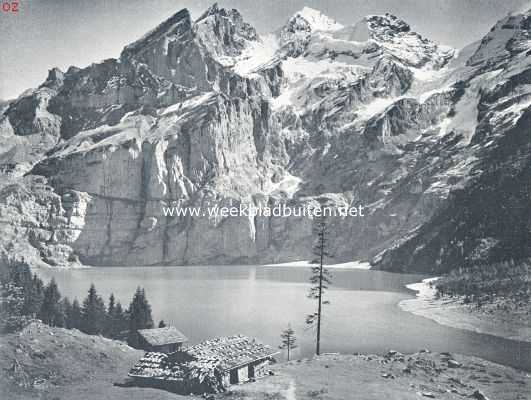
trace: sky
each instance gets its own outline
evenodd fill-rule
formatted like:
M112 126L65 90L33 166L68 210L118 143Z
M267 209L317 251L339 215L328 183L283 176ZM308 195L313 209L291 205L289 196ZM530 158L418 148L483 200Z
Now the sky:
M36 87L45 80L48 70L55 66L65 70L71 65L82 67L107 58L118 57L123 47L136 39L182 8L188 8L195 19L216 0L14 0L19 2L19 13L7 13L0 10L0 99L13 99L28 88ZM317 9L345 25L352 24L367 15L389 12L398 16L410 24L413 30L440 43L459 48L479 39L501 18L513 11L531 8L530 0L272 0L261 1L250 0L218 0L221 7L238 9L245 19L261 33L272 31L283 25L294 13L307 6Z

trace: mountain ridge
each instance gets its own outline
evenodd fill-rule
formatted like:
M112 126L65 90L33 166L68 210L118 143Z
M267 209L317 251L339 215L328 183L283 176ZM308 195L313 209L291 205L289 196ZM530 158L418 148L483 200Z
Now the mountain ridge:
M333 260L372 259L376 268L405 271L442 272L473 260L480 247L483 260L507 257L507 240L484 226L481 218L463 218L467 226L456 229L460 221L451 216L459 200L465 213L474 197L458 193L474 193L477 178L493 191L498 184L483 165L499 158L499 165L514 162L511 150L525 158L529 153L504 142L506 135L520 136L528 110L529 13L504 18L476 47L460 54L419 35L404 21L392 15L371 16L346 27L312 9L302 9L270 36L259 35L237 11L212 6L194 22L187 10L181 10L124 49L119 57L83 68L52 69L42 86L10 103L0 118L0 159L11 183L1 188L0 207L12 220L0 249L4 259L27 257L52 265L132 265L283 262L306 258L311 249L312 221L304 218L165 218L161 209L176 202L183 207L236 204L305 206L323 201L334 205L365 204L370 214L362 220L332 219ZM12 248L22 246L26 255L13 255ZM514 193L517 202L523 207L525 196Z

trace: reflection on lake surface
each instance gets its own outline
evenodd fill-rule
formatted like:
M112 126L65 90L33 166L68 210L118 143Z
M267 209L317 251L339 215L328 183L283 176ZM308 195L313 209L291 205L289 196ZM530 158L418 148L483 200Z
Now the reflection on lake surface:
M85 297L90 283L94 283L99 293L107 300L111 292L127 307L137 286L144 286L156 321L162 319L178 328L195 343L208 338L239 333L255 337L273 346L278 346L280 332L290 323L296 332L299 346L294 353L294 358L312 355L314 348L314 333L304 325L306 314L314 311L314 303L307 298L309 269L300 267L232 266L188 267L102 267L72 270L40 269L36 271L45 281L54 276L63 295L81 300ZM397 306L398 302L413 295L403 286L423 279L421 275L408 275L366 270L345 270L333 269L333 288L326 293L331 305L325 306L321 348L323 352L361 353L383 353L391 348L406 353L426 348L436 351L448 351L478 356L493 361L514 366L531 371L531 344L518 342L443 326L432 321L403 311Z

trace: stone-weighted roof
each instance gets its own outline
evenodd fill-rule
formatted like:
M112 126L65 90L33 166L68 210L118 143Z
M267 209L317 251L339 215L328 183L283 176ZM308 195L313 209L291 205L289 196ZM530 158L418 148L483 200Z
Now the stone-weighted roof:
M278 351L251 338L241 335L225 337L207 340L184 350L169 354L150 352L140 359L128 375L136 377L170 380L181 380L195 371L202 374L212 371L217 368L226 371L260 360L268 358L278 353Z
M204 341L185 350L185 352L194 358L199 362L216 362L224 370L229 370L237 367L243 365L272 356L279 352L270 347L257 341L256 339L247 337L242 335L235 335L237 336L223 337Z
M162 328L146 329L138 330L139 335L151 346L159 346L168 344L179 343L183 343L188 341L188 338L181 332L176 328L172 326Z

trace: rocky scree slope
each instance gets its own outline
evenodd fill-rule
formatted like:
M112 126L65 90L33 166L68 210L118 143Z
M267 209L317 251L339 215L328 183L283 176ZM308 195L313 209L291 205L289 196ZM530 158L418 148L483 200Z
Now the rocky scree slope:
M366 205L365 218L332 218L332 250L335 260L372 259L377 268L408 271L445 271L466 260L501 258L511 255L525 237L527 216L525 176L528 155L525 129L529 104L529 13L505 17L482 41L459 52L435 43L412 31L407 23L392 15L371 16L346 27L308 7L295 14L285 25L270 35L260 36L236 10L226 10L214 5L194 21L187 10L182 10L129 46L118 57L82 69L52 70L40 88L26 92L8 105L0 119L0 161L9 178L0 193L2 229L8 233L1 243L4 259L27 257L51 264L129 265L276 262L309 258L312 241L312 221L306 218L257 217L253 218L164 217L161 207L176 204L181 206L307 204ZM505 214L496 211L504 204L517 206L505 208Z

